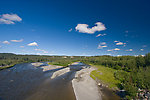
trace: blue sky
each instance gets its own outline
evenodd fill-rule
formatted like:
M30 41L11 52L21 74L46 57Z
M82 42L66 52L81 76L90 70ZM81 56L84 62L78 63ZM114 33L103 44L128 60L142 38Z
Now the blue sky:
M150 51L150 29L149 31L150 25L150 1L148 0L85 0L25 0L1 0L0 7L0 54L5 52L20 54L42 54L49 55L111 55L115 56L120 55L144 55Z

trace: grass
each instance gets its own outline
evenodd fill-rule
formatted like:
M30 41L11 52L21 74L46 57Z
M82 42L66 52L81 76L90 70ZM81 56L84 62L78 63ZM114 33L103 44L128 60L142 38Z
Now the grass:
M95 80L97 79L101 81L102 81L103 84L107 84L109 88L115 88L113 89L117 88L118 84L122 83L118 80L116 78L115 80L114 74L117 70L110 68L100 65L91 65L94 66L98 69L93 71L92 71L90 76Z
M60 66L64 66L66 65L54 62L47 63L50 65L55 65Z
M0 70L6 69L14 66L16 64L12 64L12 65L0 67Z
M70 64L72 62L50 62L47 64L51 65L55 65L67 67L69 63Z

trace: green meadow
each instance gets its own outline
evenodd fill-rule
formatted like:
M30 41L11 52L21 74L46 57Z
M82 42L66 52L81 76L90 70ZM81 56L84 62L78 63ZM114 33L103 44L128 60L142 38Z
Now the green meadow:
M91 76L94 80L98 79L99 80L104 84L108 85L109 88L116 88L119 86L117 85L121 83L121 82L115 78L114 74L116 74L114 73L118 71L116 70L111 68L105 67L101 65L91 65L97 68L98 69L91 72Z

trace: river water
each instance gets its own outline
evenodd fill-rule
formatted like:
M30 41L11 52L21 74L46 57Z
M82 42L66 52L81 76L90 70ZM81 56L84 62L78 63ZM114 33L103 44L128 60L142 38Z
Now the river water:
M52 70L45 72L43 72L42 68L33 66L29 63L25 63L27 64L18 64L11 68L2 70L0 72L0 100L74 100L76 99L74 94L71 82L72 78L73 79L76 72L77 71L73 69L73 70L53 79L50 78L52 74L54 72L63 69L61 68L57 68L59 69ZM77 69L80 70L80 69L81 68ZM50 72L51 74L49 74Z
M53 79L51 79L51 77L55 71L58 71L64 68L59 68L51 70L46 71L44 72L42 68L43 67L36 67L34 66L30 63L26 63L24 64L18 64L13 67L6 69L0 71L0 100L76 100L76 99L72 85L71 81L74 77L77 71L81 70L83 68L80 66L84 65L82 63L78 63L70 66L70 71L64 74ZM47 67L47 63L42 64L45 66L46 65ZM106 99L104 100L108 100L110 99Z
M61 76L55 78L51 80L49 79L45 80L38 88L33 91L34 92L29 94L32 94L25 100L76 100L72 86L71 81L75 73L75 71L70 71L72 72L69 72Z

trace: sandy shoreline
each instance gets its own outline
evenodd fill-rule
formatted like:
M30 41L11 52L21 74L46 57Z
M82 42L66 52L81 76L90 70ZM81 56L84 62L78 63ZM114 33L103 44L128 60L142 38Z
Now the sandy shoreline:
M33 64L33 66L42 68L43 72L55 69L63 68L63 66L53 65L43 65L43 63L37 62L35 63L31 63L32 66Z
M62 69L53 73L53 76L52 74L51 79L55 79L54 78L62 75L70 71L70 68L65 68L63 69Z
M78 70L75 76L75 79L72 80L72 84L76 98L78 100L102 100L101 96L99 92L98 87L96 84L95 80L93 80L90 76L90 72L94 70L94 68L87 68L83 69L79 71Z
M73 90L75 94L76 100L102 100L101 93L100 95L99 89L97 85L95 80L93 80L90 76L91 71L95 70L96 69L92 67L88 68L85 68L86 65L80 65L77 63L73 63L73 64L66 68L61 69L57 71L54 71L51 76L51 79L54 79L70 71L70 69L72 70L76 70L80 69L82 70L76 71L76 73L72 81L71 80L72 84ZM61 68L63 67L61 66L49 65L47 66L41 66L41 68L42 68L44 72L50 70ZM36 63L32 65L36 66L40 66L42 64L40 63ZM83 69L81 69L82 67Z

